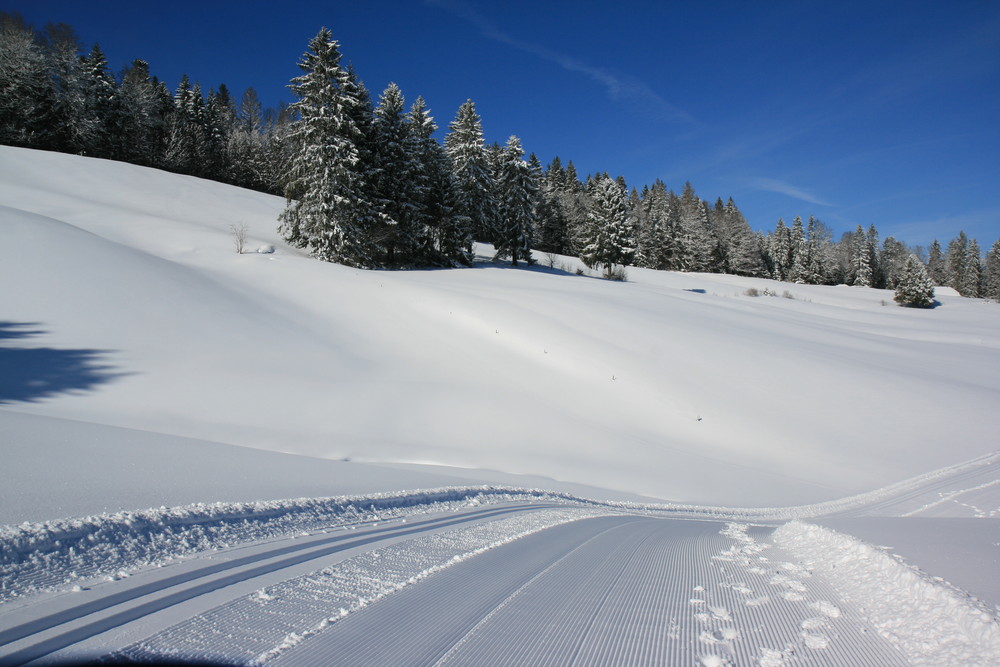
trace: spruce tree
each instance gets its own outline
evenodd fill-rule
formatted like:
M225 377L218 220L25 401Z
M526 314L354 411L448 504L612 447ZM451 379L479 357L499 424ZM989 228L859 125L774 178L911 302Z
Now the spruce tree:
M924 266L916 256L910 255L907 259L899 279L895 293L894 300L902 306L922 308L928 308L933 305L934 295L934 288L926 270Z
M873 268L871 263L872 249L861 225L858 225L853 238L851 265L853 279L852 283L854 286L869 287L873 286Z
M492 212L495 206L492 197L495 189L483 137L482 125L474 103L468 99L460 107L445 139L445 150L452 163L452 171L456 187L458 213L468 218L474 239L482 241L492 242L493 230L493 219Z
M1000 302L1000 239L993 244L987 255L985 263L983 279L983 291L982 296L996 302Z
M981 295L982 279L982 271L981 252L976 239L971 239L968 244L964 272L958 286L959 293L963 296L973 298L977 298Z
M778 219L769 243L769 252L772 268L772 278L779 280L786 280L789 276L792 264L792 241L790 231L781 217Z
M928 254L928 272L932 282L936 285L947 285L947 275L944 255L940 243L935 239L931 245Z
M946 284L961 293L961 286L965 276L968 250L968 238L964 231L960 231L959 235L951 241L948 246L945 258L945 264Z
M368 203L360 200L357 192L362 184L357 143L362 137L354 119L358 100L346 90L351 84L349 74L340 64L339 46L328 29L322 28L309 44L309 49L298 63L303 74L293 79L290 88L298 99L289 107L298 116L289 129L288 139L292 147L285 184L286 207L280 217L280 232L287 241L301 247L307 247L320 259L356 266L372 266L374 259L364 213Z
M415 188L419 183L419 158L409 140L410 126L405 120L403 94L395 83L390 83L383 93L374 112L373 135L373 167L370 179L370 199L378 215L377 237L383 265L391 267L414 262L418 248L420 203Z
M620 183L604 175L593 180L591 210L588 222L585 241L580 258L589 268L605 266L605 277L609 278L614 277L614 264L627 264L632 261L635 251L634 231L629 212L626 194Z
M423 98L418 97L408 113L410 154L416 157L419 165L416 190L420 205L420 215L423 221L423 233L421 239L424 261L431 264L448 265L458 264L471 265L473 258L473 240L468 218L458 214L456 210L456 190L451 171L451 163L443 147L432 137L438 126L429 114Z
M691 183L687 182L680 198L680 234L678 239L683 260L682 270L696 272L712 270L712 254L714 247L714 239L709 224L707 205L697 196Z
M800 216L796 216L793 220L793 224L790 233L790 266L787 279L798 284L807 282L809 259L809 250L803 222Z
M532 261L531 254L536 216L538 185L527 162L523 159L524 152L518 137L512 135L499 155L499 167L496 180L497 204L495 234L496 258L510 257L514 267L520 258L530 264Z
M54 148L55 121L56 93L49 71L49 64L45 53L35 38L34 32L16 15L0 13L0 144L41 148Z
M890 236L884 240L882 249L880 253L878 262L886 289L895 289L900 279L908 256L906 245Z

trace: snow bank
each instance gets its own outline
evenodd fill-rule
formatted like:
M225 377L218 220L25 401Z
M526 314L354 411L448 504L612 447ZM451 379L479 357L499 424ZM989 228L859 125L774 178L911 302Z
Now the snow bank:
M853 603L880 634L896 646L915 665L1000 665L1000 623L992 614L959 590L937 583L920 571L862 541L826 528L796 521L778 527L773 536L773 543L792 554L809 568L827 579L843 598Z
M911 479L890 487L828 503L778 508L740 508L674 503L647 503L604 501L551 490L494 485L445 487L426 490L333 497L247 502L221 502L99 514L82 517L0 527L0 601L39 590L49 590L89 577L115 575L186 554L328 526L444 509L458 505L527 500L586 506L611 512L624 511L660 516L731 520L782 520L816 517L868 507L876 503L890 504L895 497L911 494L932 481L973 474L1000 461L999 452Z
M337 525L345 525L484 504L524 500L557 499L544 491L505 489L483 486L378 494L372 496L208 504L117 513L12 526L0 526L0 601L44 590L56 589L77 581L104 576L126 576L132 571L193 553Z

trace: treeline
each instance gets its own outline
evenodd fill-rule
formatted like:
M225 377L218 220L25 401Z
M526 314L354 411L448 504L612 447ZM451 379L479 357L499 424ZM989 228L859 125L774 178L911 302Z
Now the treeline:
M732 199L703 200L687 182L678 195L660 180L639 190L606 173L583 176L557 156L545 167L512 136L504 146L484 143L482 122L471 99L459 108L442 144L433 137L438 128L422 97L406 108L403 92L391 83L375 103L353 69L341 66L340 47L326 28L314 37L299 63L302 73L290 86L298 100L280 111L263 109L252 88L235 101L224 84L205 92L185 75L173 93L138 59L114 77L97 45L85 55L71 28L62 24L35 31L14 14L0 16L0 143L115 159L226 182L287 197L279 228L285 239L322 259L366 268L469 265L474 241L492 243L498 259L531 263L531 250L578 256L590 267L602 267L607 278L624 275L614 267L629 264L658 270L717 272L813 284L845 284L896 289L906 274L910 255L917 255L934 284L951 286L964 296L1000 299L1000 240L984 256L977 242L962 233L943 249L936 240L929 249L911 248L891 236L881 241L874 225L834 238L830 228L813 217L781 221L768 233L754 232Z
M254 90L250 88L236 101L224 84L205 92L185 76L173 92L151 73L149 63L136 59L115 76L98 44L85 53L72 27L53 23L37 31L16 14L2 13L0 17L0 143L117 160L220 181L280 195L285 143L282 135L291 119L279 111L264 110Z

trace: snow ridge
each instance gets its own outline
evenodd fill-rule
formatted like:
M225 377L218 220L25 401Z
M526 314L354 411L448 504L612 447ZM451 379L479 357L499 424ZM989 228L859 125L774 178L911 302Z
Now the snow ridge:
M40 591L58 589L70 583L98 577L119 578L139 569L195 553L337 525L347 525L479 505L530 499L569 500L543 491L482 486L445 488L377 494L366 496L203 504L125 512L0 527L0 602Z
M1000 462L1000 451L869 492L829 502L781 508L733 508L674 503L650 504L595 500L547 490L487 485L443 488L354 496L190 505L123 512L0 527L0 601L39 591L55 589L80 580L102 576L124 576L133 570L197 552L324 527L447 509L451 506L524 500L540 500L646 514L729 520L781 520L802 519L856 510L908 494L932 482L983 469Z
M772 536L775 544L792 554L809 568L825 577L844 599L852 601L873 626L915 665L1000 665L1000 623L995 616L960 591L934 582L925 574L878 549L857 539L826 528L794 520L778 528Z

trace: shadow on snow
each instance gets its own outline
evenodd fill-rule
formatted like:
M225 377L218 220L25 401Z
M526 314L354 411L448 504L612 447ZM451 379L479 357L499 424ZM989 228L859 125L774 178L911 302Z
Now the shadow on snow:
M126 374L113 371L112 367L101 359L111 351L90 349L61 349L46 347L0 347L0 405L18 402L34 402L62 394L89 391ZM37 327L37 323L23 323L0 321L0 342L23 339L47 333Z

